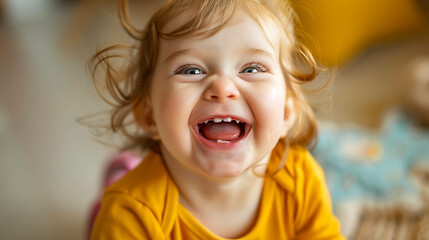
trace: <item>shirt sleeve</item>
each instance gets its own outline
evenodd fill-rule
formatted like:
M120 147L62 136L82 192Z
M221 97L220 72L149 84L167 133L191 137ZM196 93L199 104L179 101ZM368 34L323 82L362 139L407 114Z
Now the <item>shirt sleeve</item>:
M124 193L117 193L115 192L106 194L103 198L101 208L99 212L91 234L91 240L130 239L164 239L161 228L152 212L143 204L132 197Z
M341 235L339 222L333 214L330 196L325 180L324 174L322 169L309 153L306 150L303 160L296 169L297 179L296 193L297 203L295 226L296 226L296 239L329 240L344 240L345 238Z

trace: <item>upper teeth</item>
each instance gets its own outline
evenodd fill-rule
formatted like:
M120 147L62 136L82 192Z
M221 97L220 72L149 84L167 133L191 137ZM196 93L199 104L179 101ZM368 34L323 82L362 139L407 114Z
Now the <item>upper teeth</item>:
M225 118L214 118L212 121L215 123L219 123L223 121L224 122L229 122L233 121L233 119L231 117L227 117ZM239 123L241 122L239 120L235 120L234 118L234 121L238 124ZM206 124L210 121L212 120L207 120L203 122Z

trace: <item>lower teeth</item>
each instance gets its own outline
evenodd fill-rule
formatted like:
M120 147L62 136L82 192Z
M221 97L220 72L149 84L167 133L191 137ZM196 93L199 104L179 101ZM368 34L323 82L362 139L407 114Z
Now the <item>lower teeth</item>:
M229 143L229 141L224 141L219 139L218 138L217 143Z

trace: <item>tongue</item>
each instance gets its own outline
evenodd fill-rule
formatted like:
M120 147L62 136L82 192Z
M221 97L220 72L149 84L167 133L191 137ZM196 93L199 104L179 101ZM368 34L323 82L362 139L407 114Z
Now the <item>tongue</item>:
M236 122L224 122L218 123L210 122L205 125L205 126L201 128L201 132L204 137L210 140L216 141L219 140L227 141L231 141L238 138L239 137L241 133L241 129Z

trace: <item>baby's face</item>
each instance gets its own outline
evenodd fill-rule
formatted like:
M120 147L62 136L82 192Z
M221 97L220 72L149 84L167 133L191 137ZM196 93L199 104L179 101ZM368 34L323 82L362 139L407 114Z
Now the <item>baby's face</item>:
M176 161L191 170L205 176L220 178L237 176L264 159L268 159L271 151L288 126L284 116L286 96L285 80L281 71L279 60L278 41L272 46L265 37L264 32L254 20L245 14L241 14L218 33L208 38L186 38L174 40L161 40L159 55L152 81L151 96L151 104L154 119L161 141L163 157L170 161ZM170 27L177 26L177 22L173 21Z

